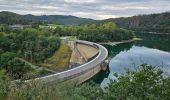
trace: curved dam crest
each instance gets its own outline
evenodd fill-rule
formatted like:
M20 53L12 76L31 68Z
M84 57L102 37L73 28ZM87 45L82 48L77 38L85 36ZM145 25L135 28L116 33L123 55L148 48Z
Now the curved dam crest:
M100 72L102 68L107 66L107 62L106 61L108 57L108 53L107 49L103 46L99 44L91 42L81 40L77 40L76 43L84 44L85 45L90 46L97 49L98 51L98 53L94 54L94 55L89 61L84 64L79 66L65 71L50 75L38 78L35 78L34 80L35 82L52 83L60 82L68 80L75 79L78 81L78 85L79 84L89 79L99 72ZM27 80L24 82L29 82L33 80Z

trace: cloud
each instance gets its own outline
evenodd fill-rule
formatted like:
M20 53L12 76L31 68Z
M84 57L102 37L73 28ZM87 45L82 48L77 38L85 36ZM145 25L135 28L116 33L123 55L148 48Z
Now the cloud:
M65 2L70 3L78 4L91 3L95 3L97 1L93 0L64 0Z
M158 13L163 12L170 11L170 1L168 0L0 0L0 11L10 11L15 12L21 14L27 14L44 15L44 14L48 15L52 15L56 14L59 15L72 15L80 17L90 18L97 19L104 19L112 17L125 17L134 15L143 14Z

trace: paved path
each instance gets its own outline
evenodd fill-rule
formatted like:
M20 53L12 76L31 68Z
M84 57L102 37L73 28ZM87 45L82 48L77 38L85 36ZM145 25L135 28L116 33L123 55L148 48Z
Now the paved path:
M31 63L21 58L16 58L18 59L26 63L26 64L30 65L30 67L36 70L44 70L48 71L52 73L59 73L57 72L44 67L41 67L34 65Z

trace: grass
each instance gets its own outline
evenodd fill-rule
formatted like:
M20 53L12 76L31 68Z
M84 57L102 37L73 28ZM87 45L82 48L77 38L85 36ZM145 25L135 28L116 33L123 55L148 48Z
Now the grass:
M41 64L41 66L50 68L51 69L60 71L65 69L69 67L70 61L71 56L72 52L69 46L64 44L61 44L59 49L54 53L54 55L46 60L45 63Z
M13 87L10 88L8 84L3 84L4 87L0 87L0 88L2 91L2 93L0 93L0 100L73 100L75 99L70 99L70 95L72 95L72 91L73 93L76 86L76 81L68 81L60 83L55 83L48 85L50 84L45 84L38 82L39 83L33 81L31 83L27 84L23 84L22 82L17 84L14 84Z

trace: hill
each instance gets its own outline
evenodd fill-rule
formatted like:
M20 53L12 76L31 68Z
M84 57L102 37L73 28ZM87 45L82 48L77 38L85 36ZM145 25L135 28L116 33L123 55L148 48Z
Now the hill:
M3 11L1 12L0 13L0 24L9 24L7 25L12 24L31 24L36 22L36 23L40 22L38 23L57 23L67 25L77 25L86 23L87 24L94 23L98 22L95 20L86 18L82 18L73 16L68 15L70 16L58 15L47 15L37 16L29 14L27 15L22 15L11 12Z
M22 15L10 12L3 11L1 12L0 13L0 24L38 24L36 23L41 24L46 23L44 24L51 23L57 23L67 25L71 25L90 24L95 23L97 24L107 22L114 22L120 27L133 30L136 31L142 31L155 32L170 33L170 12L162 13L158 14L142 15L134 16L130 17L112 18L100 21L86 18L82 18L69 15L70 16L60 15L45 15L37 16L29 14L27 15Z
M112 21L116 23L119 27L125 28L137 31L142 31L155 32L159 32L170 33L170 12L166 12L166 13L155 14L145 15L140 15L131 17L123 18L124 17L120 18L118 18L112 19L114 18L103 20L103 22L108 22Z
M44 21L48 23L57 23L67 25L77 25L87 23L94 23L97 21L95 20L86 18L82 18L73 16L68 15L70 16L58 15L48 15L36 16L32 15L28 14L30 15L24 15L23 17L28 19L35 20L39 20Z
M33 21L24 18L20 15L15 13L5 11L1 11L3 12L0 12L0 24L9 24L7 25L16 24L28 24Z

